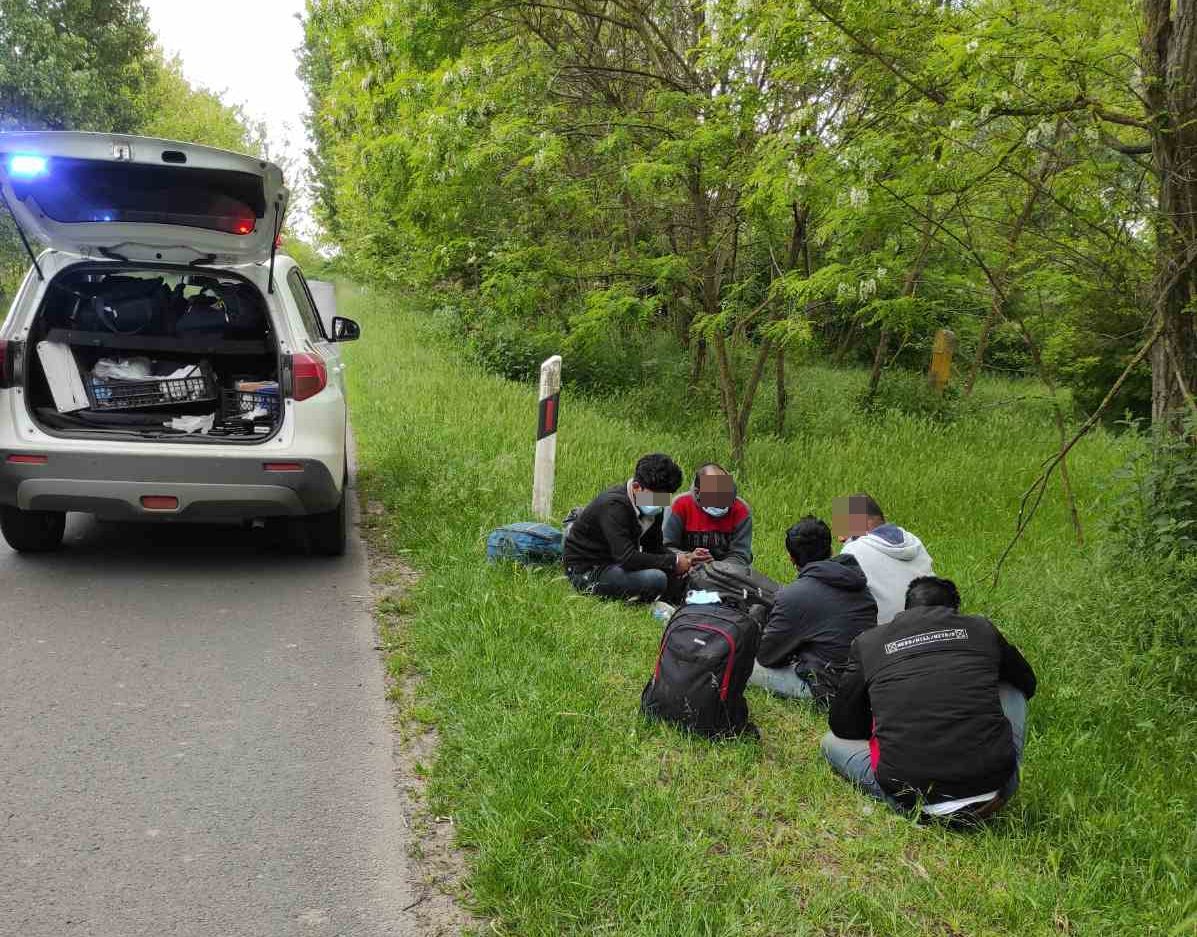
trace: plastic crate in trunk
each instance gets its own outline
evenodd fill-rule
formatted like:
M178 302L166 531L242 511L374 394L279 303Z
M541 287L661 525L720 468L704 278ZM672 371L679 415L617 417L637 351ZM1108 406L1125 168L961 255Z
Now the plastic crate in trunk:
M92 410L115 410L167 406L217 400L216 386L210 369L206 362L201 362L192 368L192 373L182 377L157 377L137 380L103 379L89 375L85 384Z

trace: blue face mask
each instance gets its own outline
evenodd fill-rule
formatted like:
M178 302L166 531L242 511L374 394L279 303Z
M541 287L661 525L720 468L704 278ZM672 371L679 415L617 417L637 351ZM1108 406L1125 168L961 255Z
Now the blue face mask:
M636 505L641 515L648 516L655 516L662 513L664 510L664 506L660 505Z
M730 509L729 507L704 507L701 509L710 516L716 518L721 518L727 515Z

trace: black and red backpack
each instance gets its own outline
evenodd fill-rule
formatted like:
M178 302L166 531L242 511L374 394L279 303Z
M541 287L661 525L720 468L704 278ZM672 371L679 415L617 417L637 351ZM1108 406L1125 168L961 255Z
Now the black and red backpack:
M646 717L671 722L686 730L712 738L725 738L751 732L744 690L753 668L760 637L759 625L741 609L726 604L693 604L680 607L669 619L662 639L654 674L642 693L641 710Z

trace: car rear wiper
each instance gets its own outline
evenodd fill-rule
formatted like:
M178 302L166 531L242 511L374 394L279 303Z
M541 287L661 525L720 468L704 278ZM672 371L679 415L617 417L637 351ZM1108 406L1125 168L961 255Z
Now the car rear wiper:
M3 191L3 187L0 187L0 200L2 200L5 208L10 216L18 233L23 246L31 260L32 264L38 275L40 281L46 281L36 257L30 245L25 233L17 219Z
M117 261L128 262L128 258L125 256L104 246L100 246L96 249L100 255L108 259Z

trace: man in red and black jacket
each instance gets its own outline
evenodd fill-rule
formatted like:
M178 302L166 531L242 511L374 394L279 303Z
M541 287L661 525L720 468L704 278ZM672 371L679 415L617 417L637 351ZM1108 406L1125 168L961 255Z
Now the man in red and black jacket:
M698 468L691 491L677 497L673 502L664 523L663 534L665 547L680 553L697 551L697 559L735 559L747 566L752 563L752 516L748 505L737 496L734 481L729 473L718 464L709 463Z
M829 717L830 730L823 740L822 751L835 770L869 794L900 810L919 809L929 816L981 818L995 812L1017 789L1025 728L1026 702L1036 691L1035 673L1020 652L986 618L959 613L960 597L952 581L929 576L915 579L908 588L904 610L888 624L865 631L854 639Z
M665 549L662 540L662 518L671 495L681 485L682 471L668 455L653 453L638 460L632 478L604 490L587 505L570 527L565 538L563 560L567 576L577 590L606 598L637 599L650 602L664 595L675 597L694 558L692 554L676 554Z

